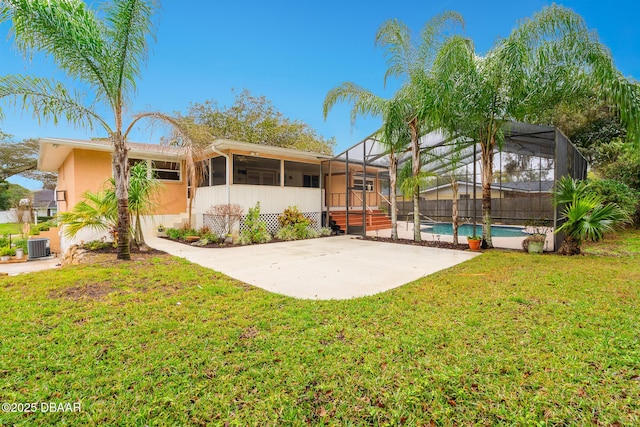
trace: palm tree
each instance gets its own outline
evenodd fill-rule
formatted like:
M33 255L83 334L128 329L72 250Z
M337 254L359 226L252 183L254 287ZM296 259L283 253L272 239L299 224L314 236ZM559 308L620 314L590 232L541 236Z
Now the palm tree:
M73 238L83 229L88 228L96 231L115 230L117 223L117 202L115 180L111 178L107 181L105 190L97 193L87 192L82 194L83 200L76 204L70 212L65 212L58 215L59 222L65 226L65 236ZM128 192L129 221L132 225L126 235L142 248L146 248L143 234L141 217L152 212L156 204L154 200L160 188L160 182L149 174L146 162L140 162L131 167ZM118 233L118 242L122 237Z
M325 99L324 106L325 117L332 106L339 101L349 101L354 103L351 115L353 122L358 114L378 116L382 116L386 127L388 116L390 128L400 129L400 122L408 131L411 151L413 183L412 191L414 210L414 241L420 241L419 178L421 168L420 153L420 138L431 124L425 122L424 91L429 79L429 70L448 24L462 24L462 18L455 12L446 12L436 16L426 23L421 34L421 41L416 47L412 42L411 33L408 27L397 20L385 21L376 34L376 44L382 46L387 57L388 68L384 77L385 86L389 77L396 77L402 80L403 86L388 103L352 83L345 83L331 90Z
M124 126L124 113L135 90L141 67L147 59L148 46L154 32L153 17L159 3L153 0L116 0L96 12L87 8L85 2L77 0L1 0L4 11L0 15L0 21L10 19L16 47L27 55L36 52L45 53L72 79L87 87L93 93L94 99L87 99L80 93L66 87L63 83L39 77L12 75L0 77L0 98L12 98L41 118L57 121L62 118L77 126L92 129L97 125L106 132L114 148L112 156L112 172L115 183L117 203L118 259L130 260L128 192L129 172L127 138L137 121L144 118L163 118L154 113L144 113L134 116L128 127Z
M397 203L396 190L398 159L398 155L404 151L408 144L408 135L406 126L397 118L397 112L400 108L398 98L385 99L375 95L367 90L352 83L347 82L329 91L325 99L323 107L323 112L325 120L332 106L341 101L347 101L353 104L351 112L351 123L354 124L358 115L371 115L381 117L383 121L383 128L377 133L390 158L389 168L390 180L391 215L392 227L391 238L395 240L398 238L397 231Z
M569 177L563 177L557 184L554 194L554 202L555 206L564 205L560 220L565 222L555 231L566 233L564 240L559 252L566 255L572 255L579 254L582 241L588 239L595 241L602 239L605 233L613 230L620 225L629 222L629 215L615 203L605 203L601 197L589 191L589 184L583 181L577 181Z
M600 87L599 96L617 101L623 119L631 131L638 133L640 120L640 98L637 86L623 77L615 68L609 51L599 42L596 35L588 29L583 19L571 10L558 6L550 6L520 24L508 38L500 40L485 56L478 56L471 40L458 36L448 38L442 46L434 63L432 81L437 87L428 86L424 89L425 97L435 90L440 96L432 103L425 104L425 120L437 120L448 131L473 138L480 145L482 181L483 241L491 248L491 183L493 179L493 157L495 149L502 144L505 123L511 120L537 122L549 111L561 104L570 104L590 95L593 87Z

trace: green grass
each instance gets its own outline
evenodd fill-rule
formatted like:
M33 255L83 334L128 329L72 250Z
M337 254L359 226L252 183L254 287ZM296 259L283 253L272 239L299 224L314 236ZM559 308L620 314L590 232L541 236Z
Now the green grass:
M22 225L17 223L7 223L5 224L0 224L0 236L2 236L6 234L20 234L22 231Z
M302 301L261 291L177 258L158 256L125 264L103 255L101 263L0 279L0 402L81 402L81 413L0 413L0 425L256 425L640 425L640 251L640 231L628 231L607 244L609 254L566 257L494 250L460 265L380 295L346 301Z

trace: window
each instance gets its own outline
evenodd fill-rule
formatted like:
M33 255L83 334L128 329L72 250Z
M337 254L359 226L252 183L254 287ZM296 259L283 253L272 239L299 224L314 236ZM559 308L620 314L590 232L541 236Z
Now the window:
M226 184L227 171L226 166L226 160L223 156L219 156L211 159L212 186L222 185Z
M180 163L176 162L153 160L151 162L151 169L152 175L156 178L161 180L165 180L180 181Z
M353 190L360 191L364 190L363 189L363 179L358 179L357 177L355 180L354 178ZM366 191L369 192L373 192L375 187L374 186L374 180L372 179L366 179Z
M464 199L469 200L470 198L470 194L459 194L459 199L462 200L466 200Z
M181 174L180 163L177 162L154 160L136 159L130 158L129 163L130 167L142 162L146 162L150 177L152 176L160 180L177 181L181 181Z
M234 155L233 159L233 184L263 185L268 186L276 186L280 185L280 160L263 158L250 156Z
M295 187L320 188L320 166L321 165L289 161L284 161L284 169L285 179L284 186Z

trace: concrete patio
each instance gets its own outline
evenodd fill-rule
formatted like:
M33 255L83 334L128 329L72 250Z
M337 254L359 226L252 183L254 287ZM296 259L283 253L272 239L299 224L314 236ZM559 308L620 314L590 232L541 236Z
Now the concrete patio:
M203 248L190 246L149 235L146 242L152 247L220 272L234 278L269 291L298 298L323 300L334 299L346 299L370 295L386 291L463 262L479 255L479 253L362 240L351 236L344 236L228 248Z

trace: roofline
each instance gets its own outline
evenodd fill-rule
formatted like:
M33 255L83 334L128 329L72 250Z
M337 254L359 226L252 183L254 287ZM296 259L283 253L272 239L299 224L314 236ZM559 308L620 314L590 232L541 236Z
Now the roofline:
M217 139L211 143L211 147L215 148L218 151L234 149L238 149L247 151L256 152L258 156L260 153L296 157L315 160L330 160L335 156L314 152L304 151L295 149L254 143L243 142L226 139ZM210 147L204 151L211 151Z

